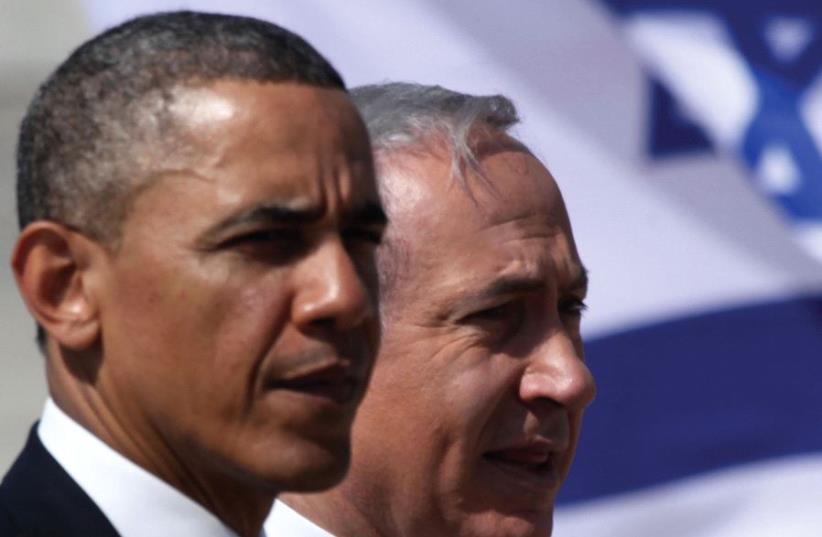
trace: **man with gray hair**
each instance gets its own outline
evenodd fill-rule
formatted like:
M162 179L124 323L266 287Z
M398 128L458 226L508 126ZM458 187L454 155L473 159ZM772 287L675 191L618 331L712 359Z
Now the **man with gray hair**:
M381 286L382 344L372 380L354 424L352 468L339 487L314 495L286 494L276 504L265 527L279 535L356 537L547 536L552 532L553 501L571 466L583 412L594 396L594 381L583 360L580 322L588 280L575 246L562 197L548 170L507 130L518 121L514 105L503 96L475 97L435 87L398 83L358 88L352 94L372 137L379 187L391 223L376 256Z

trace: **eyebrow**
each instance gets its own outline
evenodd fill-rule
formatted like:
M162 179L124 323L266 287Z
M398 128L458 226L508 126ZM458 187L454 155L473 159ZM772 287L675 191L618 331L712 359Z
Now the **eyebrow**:
M373 202L368 202L344 212L342 217L344 222L349 223L357 223L363 225L385 227L388 223L388 219L380 204Z
M537 290L545 286L545 281L541 278L535 278L530 276L520 275L512 275L503 277L493 282L488 286L480 291L476 296L483 299L501 296L525 293Z
M497 298L512 295L524 294L542 289L546 284L544 278L529 275L517 274L504 276L492 282L484 288L457 302L457 310L461 312L486 305L490 301ZM589 282L587 269L583 266L579 265L578 273L568 285L562 287L568 291L586 291Z
M266 205L254 207L231 216L219 222L203 233L200 243L207 244L216 241L225 231L238 227L263 224L275 226L291 226L314 223L322 219L324 215L323 207L317 206L302 208L295 208L279 205ZM360 225L385 227L387 223L387 218L379 203L368 202L358 207L352 208L344 213L342 217L345 222L356 222Z
M322 211L320 207L311 207L299 209L276 205L257 206L230 216L208 229L202 236L207 237L216 237L226 230L236 227L261 223L281 225L288 225L303 224L315 222L322 217Z
M512 295L523 294L541 289L546 285L544 279L527 275L515 274L504 276L490 283L483 288L469 295L456 300L455 308L452 310L455 315L460 316L466 312L478 308L484 307L490 302L497 298Z
M572 281L568 287L568 289L575 290L587 290L589 283L589 272L587 268L581 265L579 265L578 273Z
M545 281L543 278L526 275L515 274L503 277L493 282L488 286L480 291L476 296L484 298L524 293L540 289L545 286ZM588 283L588 271L585 267L580 265L577 274L567 286L562 286L570 290L587 289Z

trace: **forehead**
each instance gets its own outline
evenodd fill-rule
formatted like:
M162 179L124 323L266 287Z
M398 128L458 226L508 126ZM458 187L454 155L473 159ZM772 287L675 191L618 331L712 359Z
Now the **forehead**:
M563 200L555 181L545 167L524 148L506 144L479 156L482 178L472 171L467 171L468 191L451 178L450 156L446 152L400 156L395 160L382 162L382 187L391 219L391 235L409 246L415 275L422 272L432 285L466 290L504 275L513 275L536 279L574 280L582 271Z
M167 111L175 130L172 138L150 157L149 172L156 180L149 183L149 190L175 190L166 202L180 204L192 202L188 197L195 195L209 197L204 202L216 210L234 210L244 205L265 204L285 205L293 209L328 209L336 203L360 203L360 198L377 199L367 134L357 113L344 92L292 83L263 83L227 80L204 86L175 88Z
M193 137L209 138L220 133L236 138L233 142L247 141L264 133L268 139L275 135L279 142L300 145L307 134L314 134L318 127L334 126L325 133L344 145L347 140L339 135L347 129L361 129L359 117L344 91L332 88L323 88L290 82L260 82L228 79L206 84L198 84L177 86L172 90L168 110L174 122Z

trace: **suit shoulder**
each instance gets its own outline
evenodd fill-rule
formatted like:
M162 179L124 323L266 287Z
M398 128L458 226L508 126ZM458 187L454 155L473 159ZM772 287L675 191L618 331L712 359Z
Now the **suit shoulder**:
M99 508L92 500L51 455L39 440L35 424L30 433L27 443L0 485L0 512L0 529L8 533L0 533L0 537L88 537L119 537L116 531Z

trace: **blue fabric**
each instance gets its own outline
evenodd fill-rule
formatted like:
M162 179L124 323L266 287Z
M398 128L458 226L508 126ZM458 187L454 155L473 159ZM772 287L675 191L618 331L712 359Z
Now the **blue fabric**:
M591 341L586 346L587 359L598 382L598 397L586 415L581 442L570 478L561 492L560 502L573 502L631 490L734 465L788 455L822 451L822 295L753 305L665 322Z

